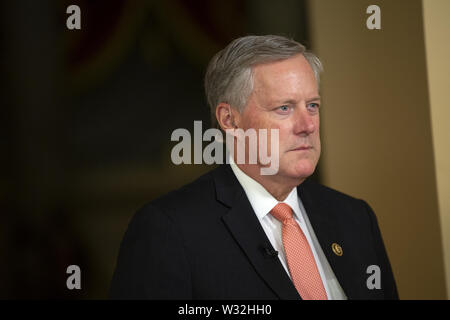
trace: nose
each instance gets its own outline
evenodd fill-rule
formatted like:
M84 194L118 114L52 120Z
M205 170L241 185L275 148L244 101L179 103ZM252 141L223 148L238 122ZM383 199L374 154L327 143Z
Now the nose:
M311 134L318 128L316 128L316 124L315 117L319 116L316 114L312 114L307 110L306 106L302 106L301 108L297 108L296 112L295 113L293 121L294 121L294 133L298 135L302 135L307 136Z

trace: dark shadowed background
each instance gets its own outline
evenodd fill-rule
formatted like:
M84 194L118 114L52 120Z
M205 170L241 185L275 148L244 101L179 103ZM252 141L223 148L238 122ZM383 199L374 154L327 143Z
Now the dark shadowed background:
M39 1L2 1L2 51L1 138L2 144L1 171L1 281L0 298L105 298L109 285L122 236L133 213L145 203L194 179L212 168L206 165L174 165L170 158L172 130L184 127L193 133L193 120L202 120L204 130L210 126L210 117L203 90L203 77L209 58L233 39L242 35L271 33L284 34L308 45L304 1L288 1L282 4L276 1L237 0L229 1L154 1L132 0ZM73 264L80 266L82 275L82 290L67 290L66 285L66 267ZM73 3L81 8L81 30L67 30L66 25L66 8Z

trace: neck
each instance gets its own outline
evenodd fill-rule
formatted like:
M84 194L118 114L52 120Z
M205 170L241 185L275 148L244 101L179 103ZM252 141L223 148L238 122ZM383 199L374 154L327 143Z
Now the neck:
M259 183L278 201L284 201L293 189L303 182L306 179L294 179L283 177L276 175L260 175L260 166L256 165L236 164L243 172L253 179Z

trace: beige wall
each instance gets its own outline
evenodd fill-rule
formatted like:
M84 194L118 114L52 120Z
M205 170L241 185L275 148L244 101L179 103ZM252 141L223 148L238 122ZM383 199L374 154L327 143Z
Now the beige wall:
M448 123L450 116L449 98L450 80L450 21L449 17L450 11L450 1L446 0L423 0L423 14L425 38L427 68L432 129L438 199L442 234L446 275L447 293L450 289L450 127Z
M323 61L325 72L322 77L322 133L323 151L320 168L324 183L332 187L359 198L366 199L377 215L397 283L401 299L445 299L446 295L441 234L436 185L424 44L422 22L422 4L420 0L375 1L355 0L311 0L308 5L313 49ZM367 30L366 25L366 7L375 3L381 7L381 30Z

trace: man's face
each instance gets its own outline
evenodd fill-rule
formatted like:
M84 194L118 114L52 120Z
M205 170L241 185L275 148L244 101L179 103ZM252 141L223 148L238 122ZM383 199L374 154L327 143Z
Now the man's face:
M239 116L239 127L245 130L250 128L259 129L279 129L279 170L276 177L300 180L310 176L314 171L320 156L321 149L319 131L319 109L320 99L316 80L312 69L302 54L285 60L258 65L253 68L254 87L246 106Z

